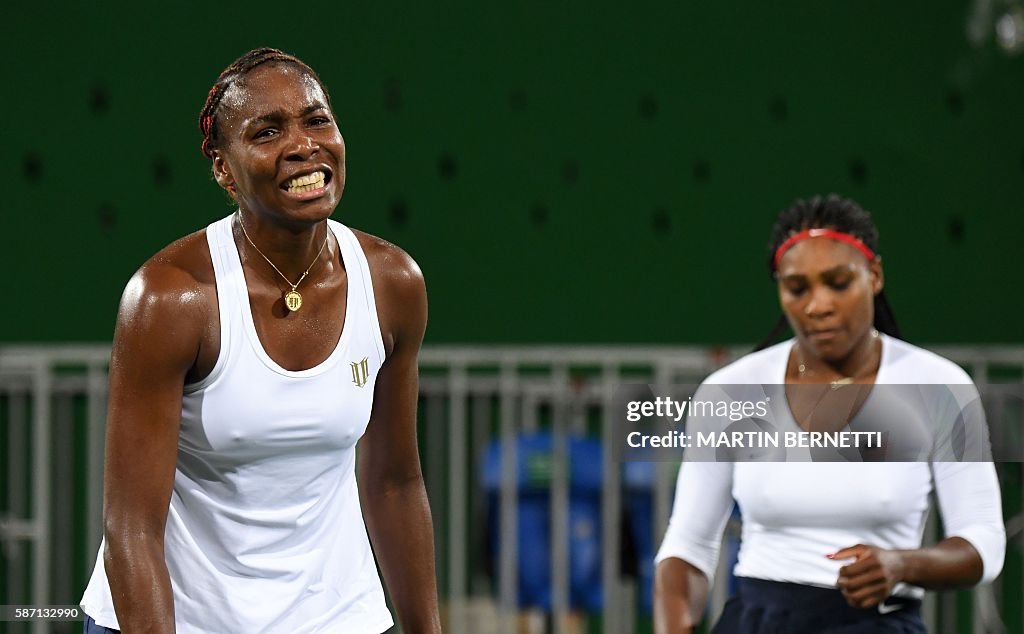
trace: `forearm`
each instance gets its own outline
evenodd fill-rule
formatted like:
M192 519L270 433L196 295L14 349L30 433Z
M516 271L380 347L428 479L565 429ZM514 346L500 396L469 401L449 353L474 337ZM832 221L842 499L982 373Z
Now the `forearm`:
M967 587L977 583L982 579L983 567L980 555L970 543L959 537L950 537L933 546L919 549L897 551L900 555L901 567L900 580L919 587L938 590Z
M421 475L403 481L364 491L364 515L377 559L403 631L409 634L437 634L441 632L436 584L433 532L429 503Z
M654 617L656 634L688 634L700 623L708 592L708 580L698 569L687 562L677 558L668 558L659 563L656 570L655 583Z
M103 553L105 570L107 576L120 629L125 634L145 633L160 634L173 634L175 630L173 596L169 575L164 559L162 544L155 540L137 540L131 543L120 544L108 538L107 545Z

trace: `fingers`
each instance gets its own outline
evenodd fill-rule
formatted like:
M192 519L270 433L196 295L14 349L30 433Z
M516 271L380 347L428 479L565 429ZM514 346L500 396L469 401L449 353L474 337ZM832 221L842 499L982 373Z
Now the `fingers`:
M848 604L853 607L858 608L870 608L882 602L889 594L888 584L883 581L861 587L854 591L850 592L844 590L843 594Z
M888 553L864 544L858 544L825 556L833 560L850 559L855 561L840 568L836 586L841 590L849 605L858 608L868 608L879 604L890 594L898 578L894 578L893 569L893 556Z
M891 590L883 565L876 555L874 550L868 547L859 548L853 547L851 556L856 557L854 562L840 568L837 585L849 605L856 608L868 608L876 605L885 599Z
M887 584L887 578L884 571L880 568L874 568L860 574L849 576L840 575L837 583L837 587L847 593L854 593L865 587L872 586L880 583Z
M853 546L847 547L830 554L826 554L826 557L830 559L837 560L853 558L859 558L865 550L870 550L870 547L863 544L858 544Z
M842 549L832 554L825 556L833 560L849 559L852 558L856 560L840 568L839 572L839 576L848 578L857 576L880 565L879 561L874 548L861 544Z
M871 554L867 554L853 563L847 565L840 568L838 576L850 578L859 576L873 570L881 569L881 562Z

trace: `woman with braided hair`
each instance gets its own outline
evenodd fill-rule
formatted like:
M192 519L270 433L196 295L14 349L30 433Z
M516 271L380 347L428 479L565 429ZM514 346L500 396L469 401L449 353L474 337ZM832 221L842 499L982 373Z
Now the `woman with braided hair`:
M893 313L885 297L877 231L869 214L852 201L831 196L797 201L776 219L768 264L776 282L783 318L767 340L754 352L709 376L699 390L719 394L751 385L777 396L759 427L810 435L814 429L858 426L869 411L890 424L891 436L880 453L815 454L798 448L779 462L726 460L688 448L678 478L671 521L656 559L655 622L659 634L691 632L700 620L717 565L723 531L735 500L742 513L742 539L735 571L739 587L712 631L720 633L924 632L919 605L924 589L962 588L993 580L1001 570L1006 543L995 466L984 460L985 434L971 436L980 452L956 460L941 451L949 437L940 432L963 422L958 407L977 405L977 392L967 374L953 363L899 339ZM930 492L936 492L946 537L933 546L921 547ZM930 432L916 463L891 453L913 428ZM771 345L787 324L795 334L793 339ZM821 410L826 399L842 402L845 409ZM687 430L707 422L691 415ZM777 461L783 454L764 453ZM967 398L944 398L952 392Z
M219 76L201 113L202 153L211 160L214 178L238 205L236 212L166 247L143 265L128 284L120 304L111 364L105 475L104 541L83 601L87 632L130 631L197 633L262 632L383 632L393 625L377 570L379 566L404 632L439 632L431 521L416 445L417 359L428 315L423 277L414 260L394 245L331 220L345 185L345 147L321 79L304 62L275 49L257 49L241 57Z

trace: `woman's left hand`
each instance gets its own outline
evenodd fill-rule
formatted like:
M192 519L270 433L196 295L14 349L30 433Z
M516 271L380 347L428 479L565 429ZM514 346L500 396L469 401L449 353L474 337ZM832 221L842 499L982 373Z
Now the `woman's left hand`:
M840 568L837 585L850 605L856 608L872 608L890 596L896 584L902 581L904 565L900 551L887 550L864 544L857 544L826 556L834 560L854 559L853 562Z

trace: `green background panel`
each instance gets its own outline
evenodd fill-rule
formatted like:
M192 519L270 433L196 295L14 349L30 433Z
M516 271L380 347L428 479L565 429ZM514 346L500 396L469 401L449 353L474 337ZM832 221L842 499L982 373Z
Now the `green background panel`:
M428 342L566 342L733 343L759 340L777 316L774 289L765 269L765 244L774 214L796 197L835 191L854 198L876 214L890 295L907 338L920 343L1024 341L1024 297L1014 257L1024 231L1021 183L1024 175L1024 59L1007 57L992 43L975 50L966 39L967 2L789 1L774 3L333 3L304 6L257 1L241 4L29 3L6 8L0 31L6 66L0 135L0 164L6 189L0 200L0 262L8 297L1 317L4 341L109 341L121 288L136 268L163 245L231 211L198 150L197 112L219 71L250 47L276 45L310 62L328 84L348 150L348 183L336 219L394 241L415 256L426 274L432 307Z

